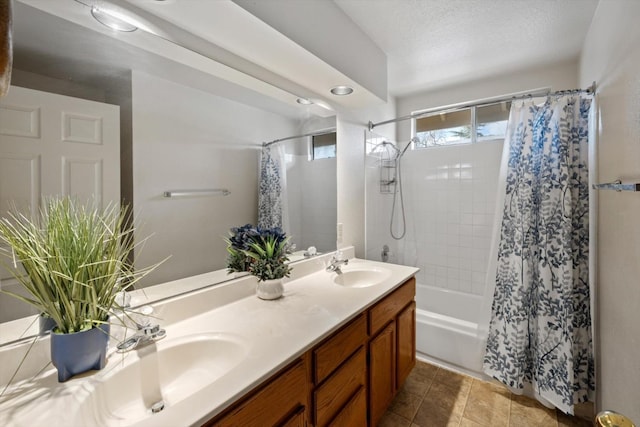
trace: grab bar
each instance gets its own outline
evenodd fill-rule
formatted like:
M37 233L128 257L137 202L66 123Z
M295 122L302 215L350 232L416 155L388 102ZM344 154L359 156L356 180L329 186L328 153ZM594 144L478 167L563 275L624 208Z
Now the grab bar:
M196 196L219 195L226 196L232 193L227 189L203 189L201 190L174 190L166 191L162 194L165 198L180 197Z
M611 183L593 184L593 189L600 190L614 190L618 192L625 191L640 192L640 183L622 184L621 180L617 180Z

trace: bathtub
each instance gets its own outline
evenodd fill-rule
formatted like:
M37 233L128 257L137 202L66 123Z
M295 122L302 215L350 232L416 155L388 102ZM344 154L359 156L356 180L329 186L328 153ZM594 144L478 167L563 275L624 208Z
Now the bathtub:
M419 359L431 362L483 378L482 369L485 341L480 335L479 321L482 317L481 312L484 307L483 297L466 293L448 290L432 286L417 284L416 336L417 355Z

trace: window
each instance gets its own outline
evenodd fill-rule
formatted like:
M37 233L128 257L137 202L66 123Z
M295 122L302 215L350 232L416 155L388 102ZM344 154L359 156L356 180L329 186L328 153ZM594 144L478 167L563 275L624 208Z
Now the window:
M476 107L476 129L477 141L482 141L500 139L505 139L507 124L511 102L504 102Z
M461 144L505 138L506 129L510 106L510 102L502 102L458 110L437 112L415 119L415 135L419 141L414 143L414 148L423 148Z
M311 142L312 144L312 160L322 159L329 158L336 158L336 132L327 133L327 134L312 136Z

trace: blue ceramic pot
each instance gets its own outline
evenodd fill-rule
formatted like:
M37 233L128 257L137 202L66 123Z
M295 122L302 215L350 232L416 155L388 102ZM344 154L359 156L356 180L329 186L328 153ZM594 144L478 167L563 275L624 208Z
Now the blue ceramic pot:
M39 333L40 335L44 335L48 333L54 328L57 326L56 322L50 317L42 313L39 317Z
M73 376L91 370L101 370L106 364L106 355L109 339L110 325L107 323L91 329L75 333L65 334L59 334L52 331L50 335L51 351L51 358L53 365L58 369L58 382L65 382Z

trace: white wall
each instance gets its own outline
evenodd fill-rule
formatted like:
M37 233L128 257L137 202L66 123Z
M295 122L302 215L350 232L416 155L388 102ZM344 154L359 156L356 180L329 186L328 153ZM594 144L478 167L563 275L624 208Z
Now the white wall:
M336 250L337 197L336 178L336 168L337 162L336 158L328 159L308 160L311 153L311 136L284 142L287 155L287 182L288 196L289 228L288 233L292 235L292 240L297 246L297 250L303 250L314 245L318 251L325 252ZM304 134L336 128L336 116L326 117L310 116L303 119L296 134Z
M289 222L290 227L288 232L292 237L292 242L296 244L298 250L303 250L314 245L320 253L335 250L336 246L336 236L335 232L337 219L336 192L336 158L320 159L309 161L308 155L289 155L287 161L287 179Z
M399 117L419 110L484 99L544 87L550 87L554 90L559 90L576 88L578 83L578 66L576 58L563 63L525 70L519 72L502 75L498 75L464 84L442 88L437 90L424 92L409 96L397 98L397 111ZM410 140L410 121L398 123L398 141L406 141Z
M352 245L355 247L356 257L365 258L365 135L369 121L376 122L386 120L395 115L395 101L394 97L389 97L388 103L373 107L356 111L340 111L337 115L337 190L338 194L337 207L337 221L343 225L343 240L337 244L339 248ZM393 139L396 128L394 124L378 127L375 132L387 138Z
M616 410L640 424L640 336L638 316L640 304L640 198L639 194L599 191L598 242L597 316L596 331L597 410ZM598 154L598 181L606 182L618 179L629 182L640 182L640 27L637 22L640 15L640 2L629 0L612 1L601 0L584 44L580 65L580 83L583 87L597 81L597 103L599 115Z
M153 234L142 250L136 251L136 267L141 268L157 262L170 255L170 259L149 276L145 286L223 268L227 256L223 239L230 227L257 222L257 184L259 149L260 142L295 133L295 124L293 120L166 80L139 72L134 72L132 77L133 117L133 155L134 205L139 227L137 237ZM164 191L175 189L203 189L208 188L228 188L232 195L169 199L161 197Z

